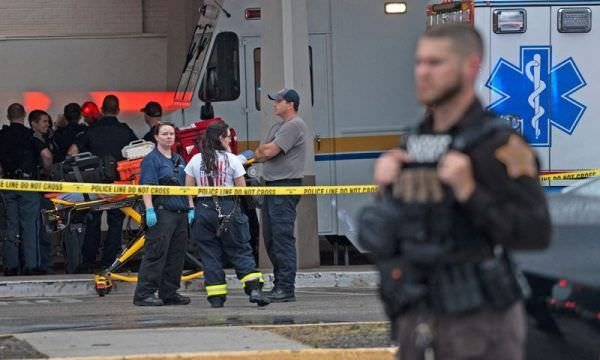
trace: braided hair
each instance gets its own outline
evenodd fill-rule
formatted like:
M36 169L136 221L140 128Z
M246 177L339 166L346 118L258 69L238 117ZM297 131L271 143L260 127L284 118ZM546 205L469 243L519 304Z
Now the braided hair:
M218 158L217 151L226 151L227 149L222 145L220 137L224 137L228 135L229 126L225 123L221 122L213 122L207 127L206 132L202 138L200 152L202 156L203 168L204 172L208 175L211 175L216 178L218 169Z

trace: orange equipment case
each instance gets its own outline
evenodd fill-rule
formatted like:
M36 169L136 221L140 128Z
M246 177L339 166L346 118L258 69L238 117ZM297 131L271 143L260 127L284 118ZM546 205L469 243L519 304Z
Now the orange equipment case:
M209 125L214 122L223 122L222 118L216 117L218 118L209 119L196 122L185 128L176 129L176 138L175 143L173 146L173 151L181 155L187 163L193 156L199 152L200 144L200 139L204 134ZM230 145L232 153L237 154L237 139L235 131L230 128L232 139Z

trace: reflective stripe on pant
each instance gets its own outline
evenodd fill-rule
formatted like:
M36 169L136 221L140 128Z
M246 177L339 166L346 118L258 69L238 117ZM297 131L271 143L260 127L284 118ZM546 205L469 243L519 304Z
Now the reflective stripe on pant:
M21 243L24 257L22 267L32 269L40 266L39 231L40 195L34 192L5 191L4 198L6 206L7 230L7 238L4 243L3 256L3 264L5 269L11 269L18 268L20 263L19 258L19 246L18 235L20 235Z
M256 272L256 267L251 248L247 216L237 210L233 216L226 230L222 232L221 238L216 236L218 224L217 214L212 198L198 199L195 207L196 211L195 218L192 228L192 241L196 242L200 258L204 268L204 275L206 290L210 287L225 284L226 280L223 268L228 262L233 266L239 279ZM230 199L219 200L223 215L230 214L235 202Z
M247 282L251 281L258 280L259 283L264 283L264 279L262 273L260 272L252 272L240 278L240 282L241 282L243 287L245 288Z
M286 291L293 291L295 286L295 279L297 266L296 249L296 240L294 234L294 228L296 217L296 207L300 199L299 196L294 195L292 196L265 196L262 209L262 222L263 236L268 255L273 265L274 281L274 286L282 289Z
M205 286L205 289L208 297L226 295L228 291L227 290L227 284L219 284L217 285L209 285Z
M158 289L160 299L166 299L173 297L180 286L180 280L184 264L187 241L187 231L188 227L187 213L178 213L165 210L157 210L157 224L147 229L143 257L139 272L138 281L134 297L136 299L143 299L151 295Z

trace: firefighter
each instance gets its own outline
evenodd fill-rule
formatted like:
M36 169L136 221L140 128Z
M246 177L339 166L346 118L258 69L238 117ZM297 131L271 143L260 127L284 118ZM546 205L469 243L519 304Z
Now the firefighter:
M231 196L198 196L193 204L190 196L190 206L195 206L195 220L192 227L192 241L196 243L199 250L199 255L204 266L205 286L211 308L222 308L226 300L227 288L225 274L223 270L223 261L229 261L234 267L238 278L242 283L250 302L264 307L271 302L262 291L264 281L261 273L257 270L250 243L250 236L247 216L240 211L237 197ZM227 123L216 122L209 125L203 138L201 151L192 158L186 168L186 186L213 186L218 187L245 186L245 171L239 158L230 152L231 133Z

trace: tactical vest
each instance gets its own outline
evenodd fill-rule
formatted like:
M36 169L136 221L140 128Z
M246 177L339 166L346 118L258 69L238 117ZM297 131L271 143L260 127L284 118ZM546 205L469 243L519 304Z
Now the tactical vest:
M488 119L484 122L466 128L455 136L424 134L416 130L407 134L405 146L414 162L404 166L401 175L392 189L387 189L375 204L364 208L359 217L359 240L362 246L374 253L381 276L380 293L388 315L393 319L418 304L423 304L440 313L461 313L477 310L486 305L505 310L523 295L518 279L508 253L499 246L492 244L472 226L450 190L437 181L437 162L440 156L451 148L466 153L479 143L500 131L511 131L503 119Z

